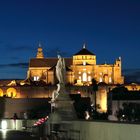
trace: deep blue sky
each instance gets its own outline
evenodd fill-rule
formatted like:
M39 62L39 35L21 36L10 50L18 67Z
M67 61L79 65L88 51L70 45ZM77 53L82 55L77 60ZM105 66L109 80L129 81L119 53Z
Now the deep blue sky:
M85 41L87 44L87 48L96 54L98 64L106 62L109 63L114 63L115 59L120 56L122 57L123 65L123 69L139 69L140 67L140 21L140 0L0 0L0 60L0 79L15 78L25 78L27 68L25 64L29 61L30 58L35 57L37 48L40 41L43 47L45 56L56 56L56 53L59 49L63 56L71 56L82 48L82 45Z

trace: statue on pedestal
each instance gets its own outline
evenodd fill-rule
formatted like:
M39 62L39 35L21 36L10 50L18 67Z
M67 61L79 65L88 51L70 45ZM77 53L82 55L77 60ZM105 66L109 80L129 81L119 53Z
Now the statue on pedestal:
M57 90L54 90L52 94L52 101L53 103L58 96L60 92L60 90L64 90L65 86L65 76L66 72L65 63L64 59L60 57L62 56L58 55L58 61L56 65L56 76L59 82L57 85Z
M73 105L73 101L70 99L69 94L66 90L65 86L66 80L65 82L66 77L65 79L66 71L65 62L63 58L62 59L60 55L58 55L58 61L56 65L56 76L59 82L57 85L57 89L53 91L52 95L51 106L52 113L50 118L50 122L54 124L59 124L59 125L64 121L70 121L75 119L76 117L77 119L76 115Z
M56 76L59 82L59 84L65 84L65 72L66 74L65 70L66 72L65 67L65 62L63 57L62 59L60 55L58 55L58 61L56 67Z

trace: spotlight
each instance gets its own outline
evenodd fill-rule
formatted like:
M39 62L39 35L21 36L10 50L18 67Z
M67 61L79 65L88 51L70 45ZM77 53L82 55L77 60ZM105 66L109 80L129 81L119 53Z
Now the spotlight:
M1 125L2 130L3 129L7 129L7 124L6 120L2 120Z

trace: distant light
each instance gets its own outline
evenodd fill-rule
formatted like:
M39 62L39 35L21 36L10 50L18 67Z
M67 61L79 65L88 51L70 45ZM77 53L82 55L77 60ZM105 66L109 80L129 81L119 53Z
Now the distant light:
M7 122L4 120L2 120L1 125L2 130L3 129L7 129Z
M83 63L84 67L86 64L85 60Z
M91 106L92 107L95 105L92 103Z
M76 93L80 94L82 92L79 91Z
M2 129L2 139L6 140L7 136L7 130L6 129Z

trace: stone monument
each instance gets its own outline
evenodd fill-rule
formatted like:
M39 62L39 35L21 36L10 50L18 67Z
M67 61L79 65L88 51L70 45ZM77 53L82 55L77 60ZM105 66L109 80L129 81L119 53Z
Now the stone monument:
M73 105L73 101L70 99L69 94L66 90L65 85L65 80L66 70L64 58L62 58L59 54L58 56L58 61L56 67L56 76L59 82L57 85L57 89L55 90L54 91L52 95L51 106L52 104L52 112L50 116L50 123L57 124L62 124L64 122L74 120L77 118L76 115Z

